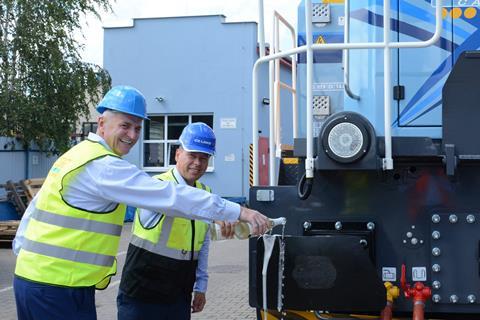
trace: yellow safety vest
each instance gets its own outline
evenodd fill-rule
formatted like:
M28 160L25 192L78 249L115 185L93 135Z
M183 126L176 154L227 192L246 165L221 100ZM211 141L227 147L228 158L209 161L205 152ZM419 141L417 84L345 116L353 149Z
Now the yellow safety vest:
M143 209L138 209L134 222L131 244L144 249L153 253L178 260L197 260L199 252L203 244L209 225L202 221L162 215L157 224L153 227L146 228L142 226L139 217ZM160 180L170 181L178 183L173 173L173 169L154 177ZM198 181L195 181L195 187L211 192L211 189Z
M91 161L109 155L119 157L98 142L86 140L72 148L58 159L52 167L37 197L36 205L31 215L25 234L25 238L18 256L15 272L17 276L33 281L54 285L70 287L86 287L95 286L99 289L107 288L111 276L116 273L116 257L126 209L125 205L117 204L114 209L108 212L93 212L71 206L63 198L63 194L68 191L68 187L78 174L84 170L86 164Z

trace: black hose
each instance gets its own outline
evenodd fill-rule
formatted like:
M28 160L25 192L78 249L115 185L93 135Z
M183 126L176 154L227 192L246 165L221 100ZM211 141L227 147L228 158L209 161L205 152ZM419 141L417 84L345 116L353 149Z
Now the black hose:
M312 190L313 182L313 178L306 178L306 171L301 178L298 184L297 189L297 193L298 197L302 200L306 200L310 195Z

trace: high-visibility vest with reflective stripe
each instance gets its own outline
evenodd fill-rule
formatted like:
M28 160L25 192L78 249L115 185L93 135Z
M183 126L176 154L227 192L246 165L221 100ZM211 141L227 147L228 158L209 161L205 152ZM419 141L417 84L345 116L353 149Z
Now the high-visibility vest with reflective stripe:
M52 167L37 197L36 204L25 232L25 238L18 256L15 272L16 275L33 281L60 286L75 287L84 287L95 286L99 289L103 289L108 285L110 277L116 273L116 257L126 209L125 205L117 204L110 212L95 212L77 208L65 202L63 197L73 179L84 169L86 164L94 160L109 155L119 157L97 142L86 140L72 148L58 159Z
M136 246L144 249L156 254L179 260L197 260L199 252L202 246L209 227L207 223L197 220L191 220L183 218L162 215L158 222L154 227L144 228L140 222L139 215L143 209L138 209L134 223L131 243ZM173 173L173 169L154 177L161 180L172 181L178 183ZM211 189L198 181L195 181L195 187L211 192Z

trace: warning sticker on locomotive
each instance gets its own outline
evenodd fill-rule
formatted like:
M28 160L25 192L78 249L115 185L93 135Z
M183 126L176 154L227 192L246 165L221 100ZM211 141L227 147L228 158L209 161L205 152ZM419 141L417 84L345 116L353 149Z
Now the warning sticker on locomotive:
M394 267L383 267L382 270L382 281L388 281L392 282L396 281L396 268Z
M425 281L427 280L427 276L426 267L413 267L412 270L412 280L415 281Z

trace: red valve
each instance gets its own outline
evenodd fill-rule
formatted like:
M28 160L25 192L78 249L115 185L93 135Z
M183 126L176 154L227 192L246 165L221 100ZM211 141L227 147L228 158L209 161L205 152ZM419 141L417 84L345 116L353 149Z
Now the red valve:
M426 286L421 282L417 282L413 285L415 286L409 290L408 294L413 297L414 302L415 301L419 301L424 302L431 297L431 291L430 287ZM405 297L409 298L409 296Z
M424 308L426 300L431 297L431 291L430 287L426 286L421 282L416 282L413 287L406 283L406 269L405 264L402 264L401 278L400 283L401 281L401 287L404 292L404 296L408 299L413 298L413 320L424 320Z

